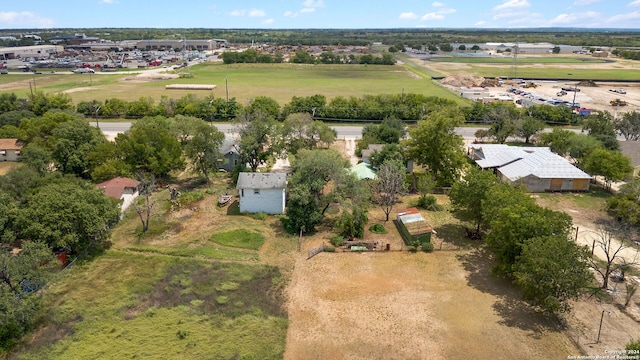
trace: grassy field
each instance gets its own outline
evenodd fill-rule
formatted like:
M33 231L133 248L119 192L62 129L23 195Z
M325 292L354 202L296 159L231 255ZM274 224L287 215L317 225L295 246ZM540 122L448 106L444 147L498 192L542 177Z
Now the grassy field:
M127 214L113 233L111 249L89 262L77 264L59 275L45 293L46 313L43 325L13 356L23 359L143 358L148 359L281 359L284 353L288 323L283 293L291 267L287 265L286 255L294 249L295 239L276 235L273 216L260 221L244 215L228 215L229 209L217 207L217 193L228 191L225 176L215 176L215 183L195 190L189 181L180 185L185 194L199 192L203 194L199 201L189 201L189 208L169 210L167 189L153 195L160 205L147 234L138 234L139 220L132 211Z
M517 73L519 77L537 79L579 79L602 80L629 80L640 81L640 71L631 71L628 69L597 69L558 67L536 67L518 66ZM499 67L493 67L477 65L469 65L469 68L464 70L464 72L474 75L490 78L504 76L508 76L510 69L503 66Z
M118 74L68 75L56 74L24 75L20 74L0 77L0 90L14 92L21 96L26 96L35 82L38 90L49 92L67 91L75 103L96 99L100 101L115 97L130 100L145 96L158 100L163 96L177 98L185 96L188 92L177 90L165 90L166 84L213 84L218 86L213 92L205 91L197 92L198 97L212 94L216 97L226 97L227 88L230 98L234 97L242 104L255 97L267 95L275 99L282 105L290 101L293 96L309 96L317 94L325 95L328 99L338 96L360 96L368 94L386 94L415 93L446 98L461 101L456 95L436 85L429 79L417 75L401 66L365 65L313 65L291 64L239 64L229 65L208 63L194 66L190 69L194 77L155 81L139 81L134 79L135 75Z
M518 57L517 61L520 64L596 64L606 63L607 61L597 58L560 57L544 56L546 57ZM429 59L429 61L438 62L442 62L476 64L509 64L513 63L513 58L505 56L506 57L438 57Z
M281 306L279 291L272 286L281 277L278 268L265 265L247 265L235 263L212 263L175 257L139 255L112 250L90 263L77 265L67 272L64 279L50 288L45 298L50 308L47 325L36 334L36 339L20 354L22 359L142 358L147 359L229 359L233 358L280 359L284 350L287 317Z

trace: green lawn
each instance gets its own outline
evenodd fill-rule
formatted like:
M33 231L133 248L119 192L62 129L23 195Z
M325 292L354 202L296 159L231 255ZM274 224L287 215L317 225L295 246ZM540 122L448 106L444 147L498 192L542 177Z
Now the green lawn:
M264 244L265 238L262 234L244 229L237 229L231 231L214 234L209 240L216 243L227 246L255 250L257 250Z
M414 93L462 101L454 94L426 79L401 66L367 65L315 65L293 64L236 64L230 65L207 63L191 67L193 77L170 80L142 82L123 80L136 75L115 74L71 75L52 74L32 75L13 75L0 77L0 83L9 86L7 91L11 91L21 96L26 96L31 91L29 83L35 80L37 89L48 92L68 91L74 102L97 100L102 101L115 97L130 100L143 96L147 96L159 101L163 95L172 98L182 97L190 93L183 90L165 90L165 85L185 83L194 84L213 84L218 86L214 91L190 92L203 97L211 94L216 97L226 97L227 89L230 98L235 97L239 102L244 103L257 96L270 96L283 105L289 102L293 96L309 96L317 94L325 95L328 99L338 96L352 96L359 97L369 94L387 94ZM73 91L77 88L83 88L83 91Z
M565 63L570 64L582 64L586 63L588 64L607 63L604 59L595 58L558 57L551 56L539 57L522 57L522 56L517 59L518 64L561 64ZM439 62L463 63L474 64L509 64L513 63L513 57L507 56L503 57L440 57L431 59L428 61Z
M233 263L212 263L174 257L141 255L109 250L106 254L87 264L77 264L44 294L48 309L45 323L34 343L29 344L18 353L20 359L134 359L230 359L234 358L259 359L282 359L286 338L287 318L282 306L282 289L279 285L281 276L278 268L265 265L249 265Z

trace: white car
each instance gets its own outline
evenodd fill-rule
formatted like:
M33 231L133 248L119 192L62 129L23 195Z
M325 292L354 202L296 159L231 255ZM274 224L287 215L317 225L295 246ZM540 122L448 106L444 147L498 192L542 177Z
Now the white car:
M79 74L90 73L95 73L95 71L93 69L89 68L79 68L74 70L73 69L73 73Z

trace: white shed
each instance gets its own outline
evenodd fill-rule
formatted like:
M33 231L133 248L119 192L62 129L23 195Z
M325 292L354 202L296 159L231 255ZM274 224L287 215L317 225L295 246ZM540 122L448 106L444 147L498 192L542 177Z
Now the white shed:
M285 190L287 183L286 178L286 174L280 173L252 173L244 172L239 174L237 186L240 198L239 204L240 212L256 213L261 212L272 214L283 214L285 209Z

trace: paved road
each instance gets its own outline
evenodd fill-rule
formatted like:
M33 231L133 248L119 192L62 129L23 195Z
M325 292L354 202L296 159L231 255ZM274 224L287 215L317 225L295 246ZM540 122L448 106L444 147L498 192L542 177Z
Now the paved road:
M131 127L131 122L99 122L99 126L105 135L110 137L114 137L119 133L123 133ZM336 130L338 139L356 139L361 138L363 126L332 126L330 127ZM474 134L480 127L462 127L456 129L457 133L461 135L466 139L474 139ZM233 133L236 125L232 124L213 124L222 132L228 134ZM94 125L96 124L92 121Z

